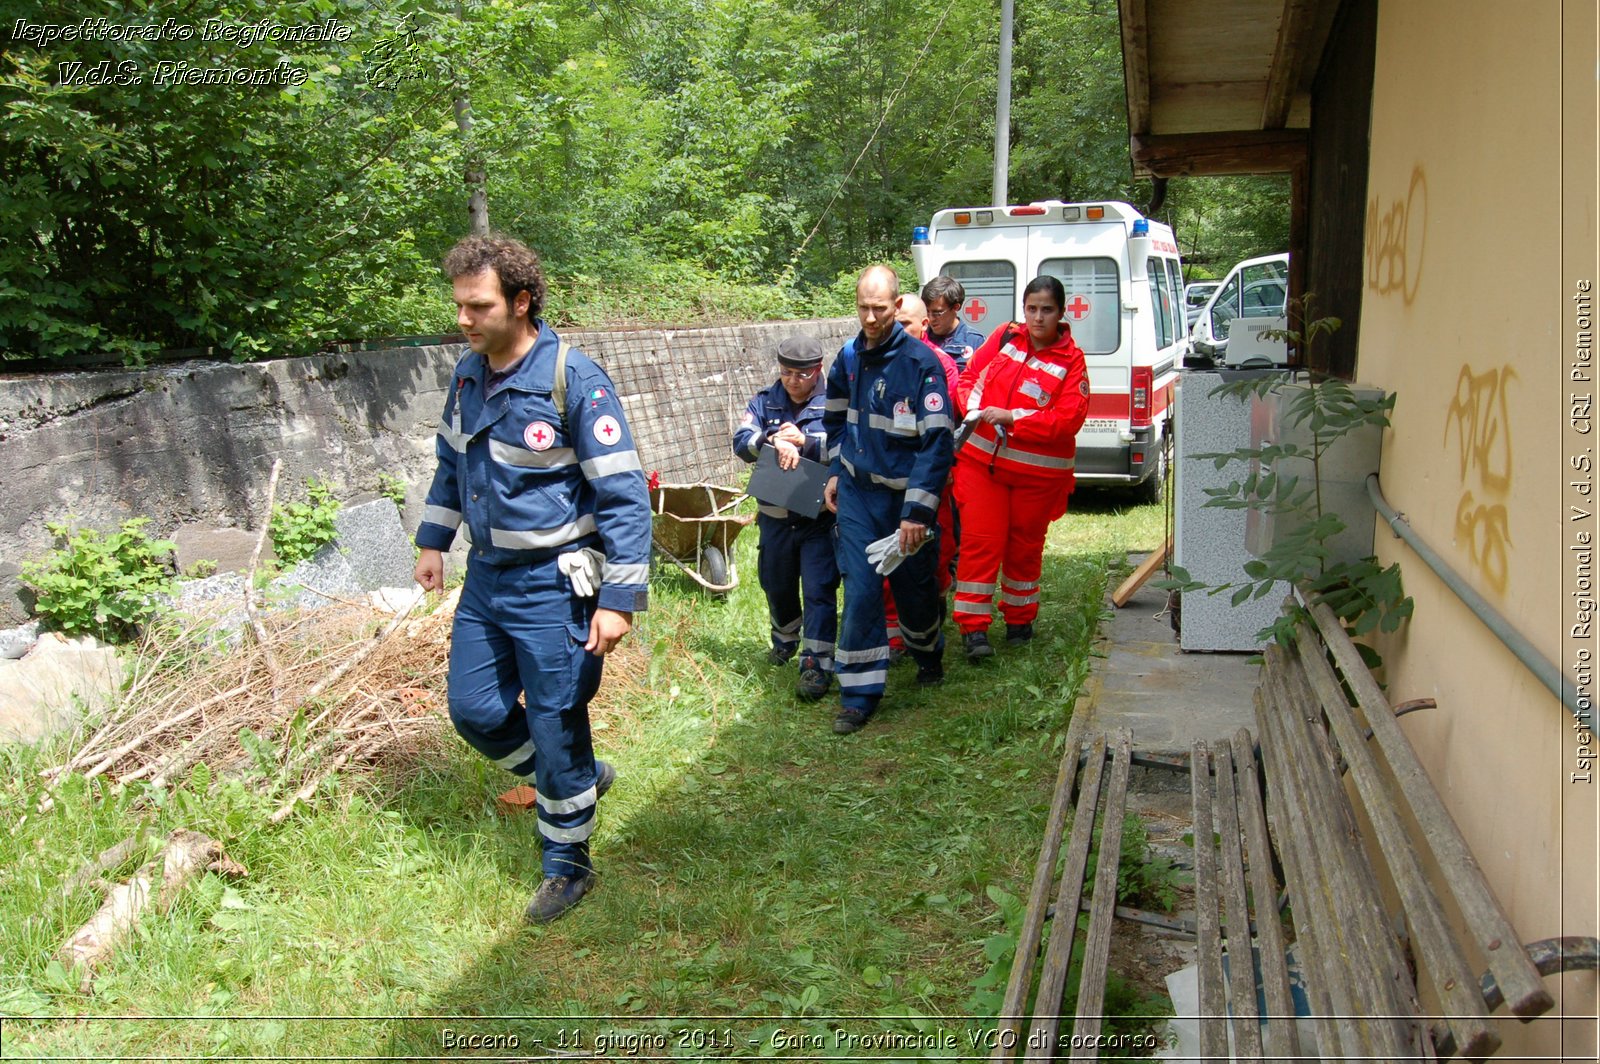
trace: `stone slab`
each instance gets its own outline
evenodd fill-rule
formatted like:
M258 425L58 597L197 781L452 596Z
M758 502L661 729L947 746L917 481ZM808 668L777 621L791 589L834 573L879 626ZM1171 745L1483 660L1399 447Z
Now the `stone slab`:
M49 632L21 660L0 662L0 742L33 742L76 725L85 709L103 708L121 687L124 671L117 651L87 636L71 640Z
M189 523L179 526L169 537L174 544L177 567L180 573L188 573L197 562L212 562L215 566L213 573L248 572L259 533L234 527L221 527L206 523ZM267 562L274 557L270 536L262 545L262 561Z
M375 591L387 587L403 587L411 585L415 566L415 555L410 537L402 523L400 513L393 501L385 497L341 507L335 518L336 545L347 561L356 583L363 591Z

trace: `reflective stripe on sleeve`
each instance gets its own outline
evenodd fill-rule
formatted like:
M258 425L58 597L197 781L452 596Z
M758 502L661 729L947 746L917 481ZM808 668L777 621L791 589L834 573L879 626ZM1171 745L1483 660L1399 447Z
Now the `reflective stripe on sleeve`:
M603 455L579 462L584 475L591 480L620 473L642 471L642 466L636 450L629 450Z
M533 451L491 438L489 442L489 454L491 459L501 464L523 468L553 469L571 465L576 459L574 450L569 447L552 447L544 451Z
M948 430L954 429L952 419L946 414L931 414L918 419L918 431L924 433L932 429L942 428Z
M462 515L460 511L441 506L431 505L425 505L421 519L425 522L434 524L453 529L458 528L462 520Z
M606 584L644 584L648 582L649 574L649 563L632 563L620 564L607 561L602 567L602 582Z
M464 453L466 449L467 435L463 432L455 432L449 423L441 418L438 434L456 453Z
M934 510L938 509L940 502L939 495L919 489L907 489L904 500L911 503L921 505Z

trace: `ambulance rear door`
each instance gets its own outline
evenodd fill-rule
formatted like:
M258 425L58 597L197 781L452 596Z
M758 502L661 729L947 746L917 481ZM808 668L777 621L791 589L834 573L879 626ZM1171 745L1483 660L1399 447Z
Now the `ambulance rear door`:
M1128 229L1123 219L1114 216L1101 221L1067 222L1033 227L1030 231L1029 277L1046 274L1059 278L1065 293L1064 318L1084 355L1091 389L1088 417L1077 439L1077 471L1080 476L1127 475L1130 379L1132 343L1131 316L1123 313L1126 280Z
M962 319L986 337L1020 315L1020 271L1026 260L1029 228L1024 225L986 225L982 226L942 226L935 229L930 245L917 257L922 284L941 273L959 281L965 291L965 301L961 308Z

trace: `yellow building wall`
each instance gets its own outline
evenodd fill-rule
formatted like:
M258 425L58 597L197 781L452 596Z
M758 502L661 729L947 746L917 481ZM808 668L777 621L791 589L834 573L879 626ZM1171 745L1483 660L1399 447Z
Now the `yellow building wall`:
M1576 344L1579 278L1596 281L1595 170L1596 15L1593 5L1533 0L1512 7L1489 0L1380 0L1357 379L1398 395L1381 467L1382 490L1415 530L1549 658L1570 673L1579 653L1596 653L1595 639L1572 637L1579 584L1580 531L1594 536L1589 501L1571 482L1596 478L1568 464L1579 453L1600 459L1600 427L1584 436L1572 419L1570 396L1596 393L1595 383L1569 380ZM1573 717L1406 546L1380 525L1373 541L1382 562L1398 561L1417 610L1406 631L1379 643L1393 700L1433 696L1439 708L1403 717L1403 724L1523 938L1600 934L1597 912L1597 801L1600 779L1584 761ZM1595 1059L1597 995L1594 975L1549 980L1568 1019L1504 1024L1502 1058Z

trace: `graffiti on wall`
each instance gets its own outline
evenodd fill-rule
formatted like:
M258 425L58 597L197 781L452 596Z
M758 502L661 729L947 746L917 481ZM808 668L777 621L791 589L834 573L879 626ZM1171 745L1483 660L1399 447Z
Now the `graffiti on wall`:
M1444 440L1447 445L1455 439L1459 481L1462 487L1455 518L1455 542L1464 546L1472 564L1489 587L1501 594L1508 588L1510 536L1506 502L1512 483L1512 444L1507 392L1517 375L1509 364L1480 374L1463 364L1445 417Z
M1382 196L1375 196L1368 202L1366 224L1366 285L1382 297L1398 292L1407 307L1414 301L1421 282L1427 227L1427 178L1421 166L1415 166L1405 194L1391 198L1385 210Z

